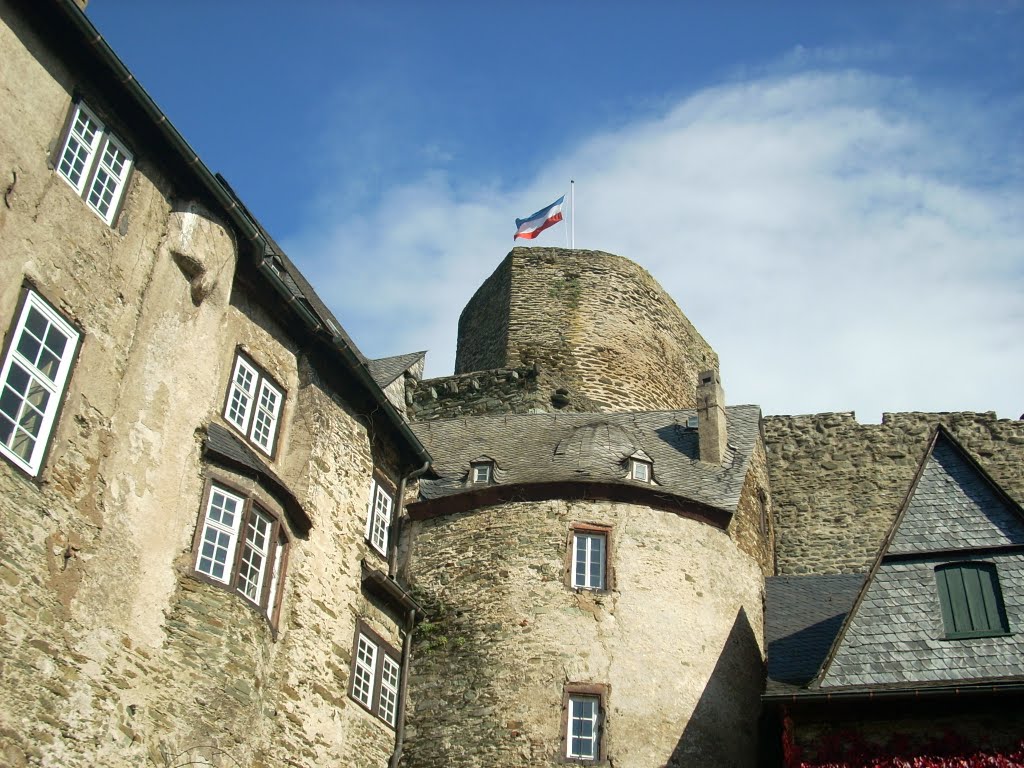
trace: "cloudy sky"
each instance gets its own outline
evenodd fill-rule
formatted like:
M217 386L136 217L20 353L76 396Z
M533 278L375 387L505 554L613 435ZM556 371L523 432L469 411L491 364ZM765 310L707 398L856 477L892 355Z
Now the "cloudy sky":
M514 221L568 193L570 177L576 180L576 246L628 256L652 272L720 355L726 396L731 403L758 403L767 414L854 410L862 422L877 422L884 410L994 410L1005 419L1024 413L1024 7L1020 1L791 3L582 2L494 4L464 1L351 3L306 0L149 3L91 0L88 15L211 168L221 172L312 281L366 354L376 357L428 349L428 376L452 371L457 317L467 300L513 245ZM567 228L560 224L541 235L538 246L567 246Z

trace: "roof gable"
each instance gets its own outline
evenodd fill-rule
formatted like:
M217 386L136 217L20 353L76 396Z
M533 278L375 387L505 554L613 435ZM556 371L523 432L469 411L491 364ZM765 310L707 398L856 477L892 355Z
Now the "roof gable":
M425 351L421 351L390 357L368 360L367 365L371 375L381 388L385 388L409 370L414 368L413 373L418 376L422 374Z
M935 574L936 567L947 563L980 560L996 565L1012 630L1024 627L1024 513L945 429L937 428L905 500L871 570L812 688L850 687L916 687L1007 678L1024 678L1024 635L962 639L949 639L943 623Z
M1024 523L1018 509L945 430L940 430L909 497L891 539L887 554L907 554L949 549L978 548L1024 543Z

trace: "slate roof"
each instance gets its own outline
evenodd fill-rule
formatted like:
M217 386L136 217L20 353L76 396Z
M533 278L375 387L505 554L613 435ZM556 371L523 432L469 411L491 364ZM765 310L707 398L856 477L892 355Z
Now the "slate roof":
M495 461L495 483L521 485L568 482L602 483L633 487L689 500L730 513L736 508L759 431L760 409L756 406L735 406L726 409L729 448L722 466L699 462L697 429L686 428L687 420L697 415L695 410L613 413L556 413L489 415L414 423L413 430L434 457L434 478L421 481L421 497L427 501L477 490L468 480L471 461L486 455ZM640 449L653 459L653 484L627 479L627 459Z
M368 360L367 365L371 375L382 389L386 387L393 382L407 370L424 358L426 351L420 351L397 356Z
M952 686L1024 680L1024 536L1024 512L1012 501L946 430L939 427L934 436L909 493L879 555L824 664L819 680L811 686L823 691ZM941 612L934 568L948 562L978 560L995 564L1011 633L969 638L948 638Z
M888 550L889 554L933 551L952 547L975 548L1024 543L1024 530L1020 516L1001 497L991 483L968 462L948 439L940 437L925 465Z
M230 430L217 423L210 423L206 427L203 449L206 455L212 455L221 462L255 478L278 498L300 531L305 534L312 526L312 521L297 498L280 477L269 468L247 445Z
M770 577L766 579L765 610L765 639L767 650L768 679L766 693L785 693L806 685L816 676L849 610L852 606L864 582L866 574L814 575Z
M265 240L273 258L275 268L282 281L288 288L294 300L306 303L335 336L340 336L360 362L367 364L367 359L302 273L259 221L249 210L224 177L220 173L216 174L217 181L225 187Z

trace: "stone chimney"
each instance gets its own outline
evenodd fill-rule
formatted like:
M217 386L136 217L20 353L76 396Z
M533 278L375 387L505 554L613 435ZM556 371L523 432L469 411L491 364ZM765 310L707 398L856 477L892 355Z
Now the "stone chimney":
M716 465L722 465L725 456L727 440L727 427L724 406L724 395L718 371L708 370L699 373L696 393L698 420L699 456L701 461Z

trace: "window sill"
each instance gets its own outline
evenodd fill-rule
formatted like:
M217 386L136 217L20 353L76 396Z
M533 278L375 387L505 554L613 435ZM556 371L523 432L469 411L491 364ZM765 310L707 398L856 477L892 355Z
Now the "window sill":
M938 639L948 641L968 640L990 638L1008 637L1013 636L1014 632L1006 631L995 632L986 631L982 632L953 633L945 635Z

